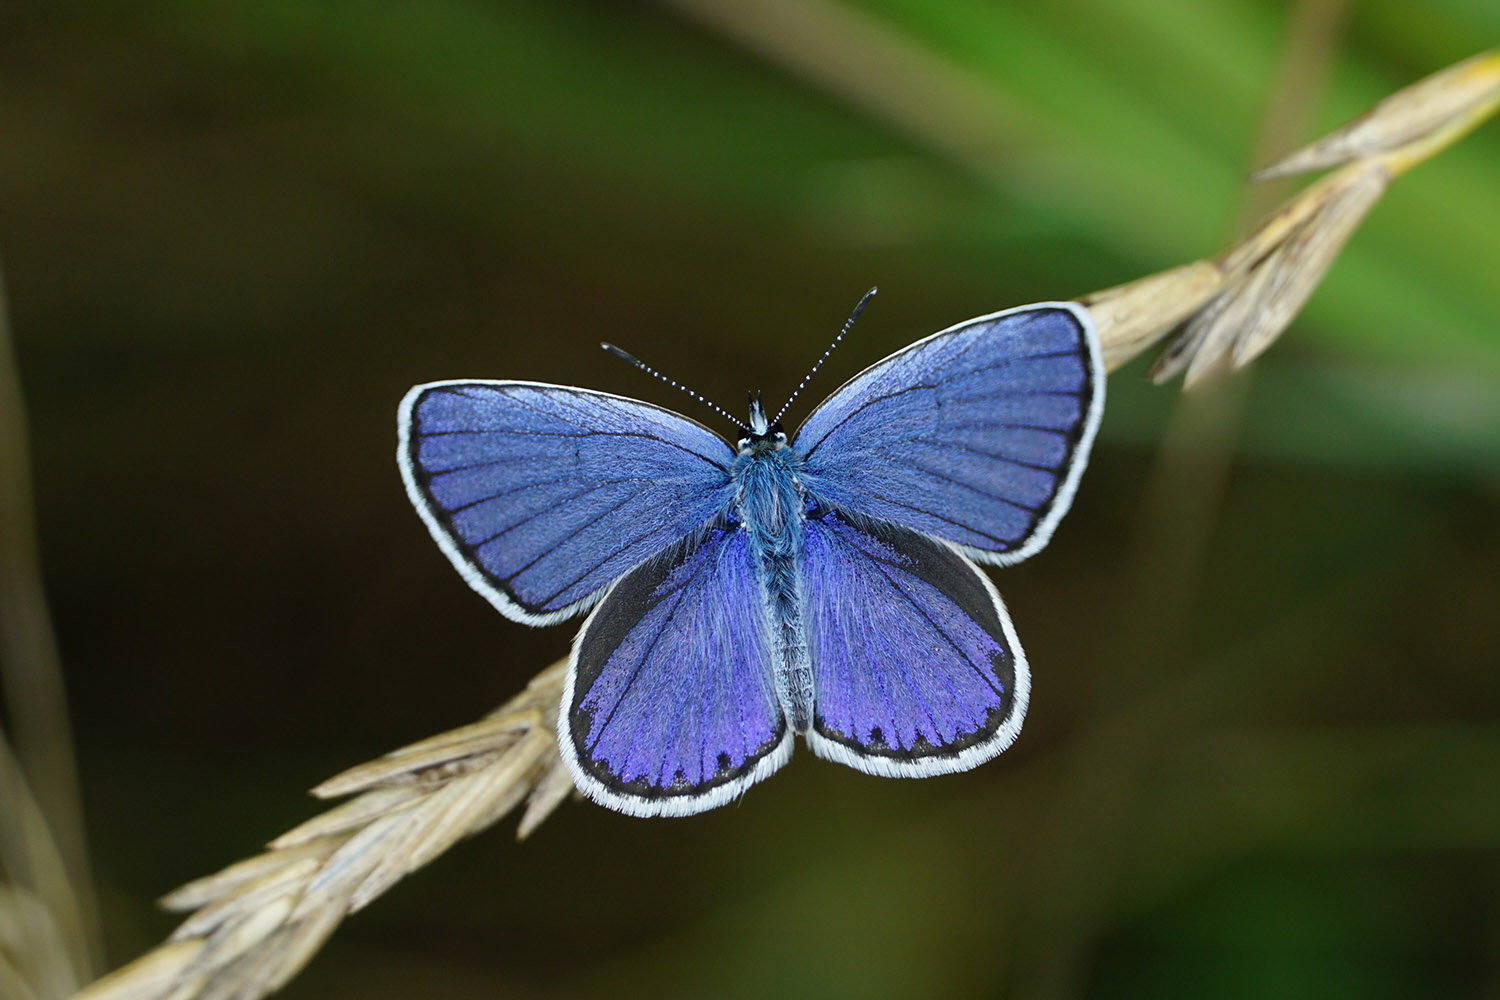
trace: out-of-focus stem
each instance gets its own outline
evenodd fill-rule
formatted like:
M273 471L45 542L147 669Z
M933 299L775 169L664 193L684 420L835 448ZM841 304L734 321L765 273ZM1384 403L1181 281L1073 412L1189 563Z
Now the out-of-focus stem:
M79 981L87 981L101 958L97 920L92 893L76 767L61 666L42 584L36 538L27 425L21 385L10 338L3 269L0 269L0 669L18 758L61 855L68 878L32 888L43 894L69 938Z

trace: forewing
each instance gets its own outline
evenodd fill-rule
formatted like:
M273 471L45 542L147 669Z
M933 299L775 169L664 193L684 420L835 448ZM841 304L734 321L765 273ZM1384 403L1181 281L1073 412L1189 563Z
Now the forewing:
M979 561L1013 563L1042 548L1070 503L1103 410L1104 374L1092 322L1085 309L1071 302L1030 306L972 320L924 339L869 368L830 396L802 425L792 445L807 463L801 479L808 490L827 503L953 541Z
M721 805L780 767L791 754L792 736L774 691L772 652L763 601L743 531L714 528L699 543L670 552L634 570L609 591L580 631L569 667L559 722L559 746L577 786L591 799L616 810L640 816L693 814Z
M1000 598L980 569L951 545L889 524L857 525L831 511L806 523L806 570L803 582L804 619L816 692L814 718L808 740L815 753L875 775L917 777L965 770L999 754L1015 739L1025 714L1030 679L1025 658Z
M467 581L508 617L533 625L559 621L585 606L618 576L705 526L728 506L731 496L728 467L734 456L727 443L704 427L670 411L634 400L575 388L528 383L459 381L424 384L409 391L400 408L398 457L408 494L437 542Z

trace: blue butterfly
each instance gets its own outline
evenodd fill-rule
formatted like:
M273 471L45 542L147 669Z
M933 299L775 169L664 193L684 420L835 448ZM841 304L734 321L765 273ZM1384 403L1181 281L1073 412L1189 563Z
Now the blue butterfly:
M798 733L816 754L877 776L920 777L966 770L1001 753L1018 736L1031 685L1027 661L996 589L974 562L1010 565L1042 549L1071 502L1102 414L1104 379L1097 336L1087 310L1067 302L1032 305L973 319L921 340L862 372L825 400L790 438L754 395L734 446L703 425L659 406L597 391L520 381L444 381L415 386L400 404L398 460L409 496L437 543L466 581L506 616L532 626L556 623L593 607L573 645L557 726L559 751L578 788L596 803L637 816L690 815L724 804L787 763Z

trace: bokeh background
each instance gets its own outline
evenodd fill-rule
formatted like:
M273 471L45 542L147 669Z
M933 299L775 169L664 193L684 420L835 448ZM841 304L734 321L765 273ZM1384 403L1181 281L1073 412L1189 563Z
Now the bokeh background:
M67 673L94 868L111 966L153 945L174 926L153 898L245 854L315 810L301 791L345 766L482 715L567 649L573 626L533 630L504 620L459 580L406 503L394 463L395 403L413 382L468 376L576 383L705 413L597 349L608 338L736 411L750 387L783 398L871 283L883 292L791 419L860 368L936 328L1017 303L1079 295L1218 251L1269 203L1243 186L1245 172L1500 37L1500 7L1487 0L1019 0L680 0L656 4L547 1L45 0L0 11L0 243L30 421L45 580ZM1500 995L1500 126L1491 125L1394 185L1291 331L1250 376L1183 397L1143 381L1139 362L1112 377L1101 437L1074 509L1042 556L995 574L1034 664L1034 701L1020 742L996 762L964 776L910 783L870 779L801 754L737 806L687 821L642 821L571 803L520 846L509 822L462 846L346 924L286 997L1443 997Z

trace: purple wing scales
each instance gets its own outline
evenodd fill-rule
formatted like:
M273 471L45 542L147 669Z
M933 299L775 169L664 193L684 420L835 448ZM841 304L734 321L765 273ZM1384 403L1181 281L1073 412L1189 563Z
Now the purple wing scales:
M691 420L650 404L586 390L518 382L451 382L417 386L401 406L399 458L408 493L438 543L468 582L506 615L529 624L546 624L577 612L621 574L703 528L728 507L732 493L727 469L734 453L721 438Z
M790 755L792 736L775 693L770 634L745 532L715 527L697 544L667 553L633 571L608 592L579 635L569 669L559 723L559 745L577 786L598 803L635 815L689 815L724 803L781 766Z
M966 322L897 352L854 378L815 410L800 429L793 444L806 462L801 482L824 502L867 517L882 519L957 543L982 562L1015 563L1043 546L1071 501L1103 409L1103 371L1090 318L1080 306L1062 303L1032 306Z
M803 585L804 617L816 690L815 714L808 740L815 753L870 773L912 777L966 770L1002 752L1019 732L1030 690L1026 660L999 597L977 566L950 545L889 524L857 524L827 510L806 523L806 572Z

